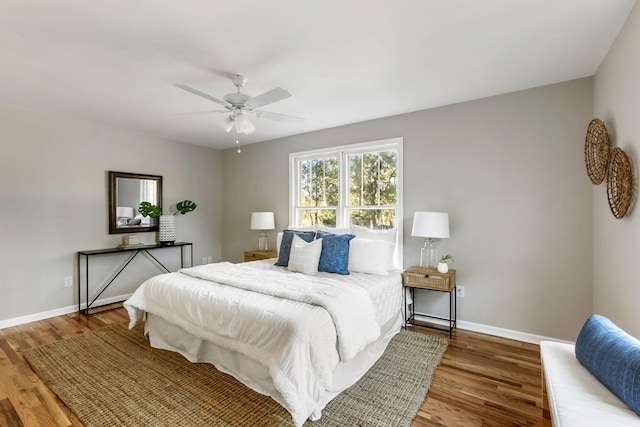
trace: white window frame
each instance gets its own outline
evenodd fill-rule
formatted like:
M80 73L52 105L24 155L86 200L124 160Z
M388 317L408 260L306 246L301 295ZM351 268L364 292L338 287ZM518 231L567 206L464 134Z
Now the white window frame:
M347 158L348 154L354 154L395 149L397 154L397 162L396 203L395 207L396 215L396 226L398 230L397 246L398 252L396 256L402 267L403 227L403 137L398 137L386 139L338 146L293 153L289 153L289 225L294 226L298 225L297 204L300 199L299 166L300 161L324 157L337 156L338 160L339 201L336 210L336 228L349 227L349 219L348 212L353 206L349 205L349 182ZM373 206L370 208L381 209L388 208L388 206Z

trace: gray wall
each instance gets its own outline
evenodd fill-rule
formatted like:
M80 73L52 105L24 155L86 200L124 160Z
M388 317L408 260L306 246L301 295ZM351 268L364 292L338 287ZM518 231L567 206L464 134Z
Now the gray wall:
M636 4L629 16L625 25L596 74L594 81L594 115L604 120L613 145L623 149L631 161L634 179L634 195L631 209L623 219L618 220L611 214L606 195L606 182L593 188L594 196L593 210L594 214L594 311L610 318L634 336L640 337L640 312L637 307L640 296L640 271L637 257L640 253L640 219L637 206L640 142L640 5Z
M583 153L585 129L593 114L592 78L579 80L408 114L245 146L238 155L233 148L222 152L223 205L222 212L222 243L224 260L241 261L243 251L256 248L257 234L248 228L251 211L275 211L277 229L286 227L288 220L288 153L399 136L404 137L404 267L418 263L421 240L411 236L413 212L419 210L447 211L450 215L451 238L440 242L441 253L452 253L457 261L458 283L466 287L466 298L459 300L459 318L464 321L538 335L574 340L581 325L592 310L592 271L590 264L593 254L592 189L584 168ZM275 232L270 232L270 246L275 248ZM431 312L430 307L417 305L420 311Z
M1 162L0 173L2 209L0 215L0 235L2 239L2 255L0 259L0 321L66 308L77 303L77 283L75 257L76 251L114 247L121 243L122 235L109 235L107 226L108 188L107 171L111 170L159 175L163 176L165 209L186 197L199 204L195 211L176 219L177 239L193 242L195 263L200 265L203 256L212 256L215 261L221 258L220 218L221 182L220 152L212 149L158 140L131 132L63 117L21 111L0 107ZM131 293L144 277L162 272L145 259L136 260L107 296ZM108 277L119 263L119 259L106 259L95 264L95 280ZM155 233L140 233L141 240L150 243L155 242ZM64 276L74 276L74 288L64 288ZM177 256L160 254L171 265Z

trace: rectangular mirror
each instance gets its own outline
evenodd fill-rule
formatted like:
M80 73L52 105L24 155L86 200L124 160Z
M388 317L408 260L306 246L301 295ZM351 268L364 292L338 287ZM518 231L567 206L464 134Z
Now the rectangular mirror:
M109 234L146 232L158 230L158 220L143 216L137 211L141 202L146 201L162 208L162 176L109 171Z

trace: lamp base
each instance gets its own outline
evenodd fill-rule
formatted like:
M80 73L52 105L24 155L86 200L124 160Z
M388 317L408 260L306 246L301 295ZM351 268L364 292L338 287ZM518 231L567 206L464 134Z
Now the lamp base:
M420 266L430 268L436 269L438 267L439 259L437 245L433 239L430 238L425 240L424 246L421 248L420 259Z
M266 234L263 230L259 233L258 240L258 250L267 251L268 249L268 239Z

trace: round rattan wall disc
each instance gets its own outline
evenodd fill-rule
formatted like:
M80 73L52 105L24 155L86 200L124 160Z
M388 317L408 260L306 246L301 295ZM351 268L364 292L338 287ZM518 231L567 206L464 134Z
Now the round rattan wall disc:
M609 164L607 182L607 195L610 208L614 216L619 219L623 218L627 211L631 203L633 182L632 171L629 159L621 148L617 147L611 151L611 158Z
M585 162L588 175L594 185L599 185L603 180L607 171L610 154L610 140L603 121L595 117L589 124L585 139Z

